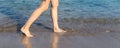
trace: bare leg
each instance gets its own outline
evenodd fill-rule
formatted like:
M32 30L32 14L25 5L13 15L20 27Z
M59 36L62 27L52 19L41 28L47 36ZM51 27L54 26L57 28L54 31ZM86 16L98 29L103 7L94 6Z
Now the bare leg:
M43 12L47 10L50 2L50 0L42 0L41 4L32 14L28 20L25 24L21 29L22 32L28 37L33 37L33 34L32 36L29 30L29 29L32 24Z
M51 12L52 20L53 22L54 32L67 32L59 28L58 21L58 7L59 1L57 0L51 0L52 5Z

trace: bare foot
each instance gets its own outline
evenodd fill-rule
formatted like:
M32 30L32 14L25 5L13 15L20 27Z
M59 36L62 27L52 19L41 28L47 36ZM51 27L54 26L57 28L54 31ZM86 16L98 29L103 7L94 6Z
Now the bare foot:
M65 30L61 29L54 29L54 32L67 32Z
M30 32L29 30L24 30L26 29L21 28L22 33L23 33L28 37L33 37L33 36Z

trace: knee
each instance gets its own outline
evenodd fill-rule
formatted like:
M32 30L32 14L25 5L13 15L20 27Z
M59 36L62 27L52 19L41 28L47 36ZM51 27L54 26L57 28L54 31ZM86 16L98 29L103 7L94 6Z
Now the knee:
M45 2L41 4L37 9L39 10L46 11L48 9L49 5L50 4Z
M41 8L41 9L45 11L48 9L48 5Z
M42 6L41 6L36 9L40 10L45 11L48 9L48 6L46 5Z

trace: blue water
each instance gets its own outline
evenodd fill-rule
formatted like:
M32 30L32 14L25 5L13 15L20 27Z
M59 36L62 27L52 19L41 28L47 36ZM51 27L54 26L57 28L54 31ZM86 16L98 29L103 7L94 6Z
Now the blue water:
M120 18L120 0L60 0L59 11L59 17L64 18ZM30 15L33 10L38 6L39 6L39 4L41 0L0 0L0 12L8 15L15 14L20 13L18 14L26 15ZM47 12L42 15L46 14L44 15L49 15L49 11L47 11Z

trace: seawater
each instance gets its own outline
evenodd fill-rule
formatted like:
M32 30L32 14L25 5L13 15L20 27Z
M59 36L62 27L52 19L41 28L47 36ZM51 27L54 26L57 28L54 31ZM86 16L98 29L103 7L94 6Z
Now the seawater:
M59 6L59 17L64 18L120 18L120 0L58 0L60 1ZM16 14L18 13L27 15L25 14L31 14L32 11L40 4L41 0L0 0L0 12L10 16L11 15ZM49 14L49 11L48 11L44 14Z

